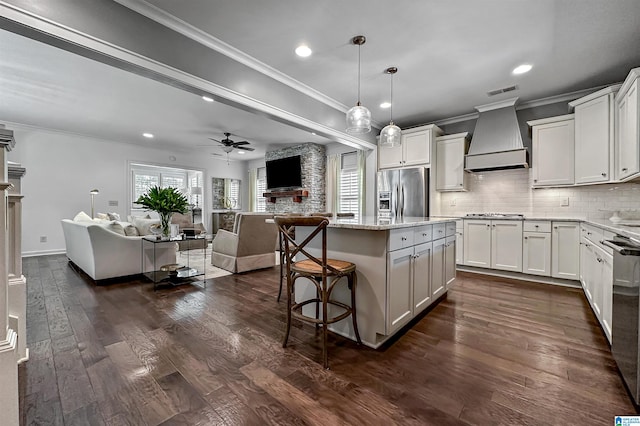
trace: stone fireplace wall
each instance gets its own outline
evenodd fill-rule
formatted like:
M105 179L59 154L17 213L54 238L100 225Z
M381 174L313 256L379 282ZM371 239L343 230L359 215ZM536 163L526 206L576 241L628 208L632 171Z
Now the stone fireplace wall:
M324 146L312 143L301 144L265 153L265 161L269 161L297 155L301 155L302 188L309 191L309 196L304 198L300 203L295 203L291 197L287 197L277 198L275 203L266 202L266 212L277 213L302 213L321 212L325 211L326 161L326 151Z

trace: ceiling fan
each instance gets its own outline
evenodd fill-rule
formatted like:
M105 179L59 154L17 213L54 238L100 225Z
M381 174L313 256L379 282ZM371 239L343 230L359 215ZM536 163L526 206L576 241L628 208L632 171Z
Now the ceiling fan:
M250 151L254 151L254 148L249 147L245 146L251 144L247 141L240 141L236 142L230 139L231 134L224 131L225 139L219 140L212 138L208 138L222 145L222 150L228 154L235 149Z

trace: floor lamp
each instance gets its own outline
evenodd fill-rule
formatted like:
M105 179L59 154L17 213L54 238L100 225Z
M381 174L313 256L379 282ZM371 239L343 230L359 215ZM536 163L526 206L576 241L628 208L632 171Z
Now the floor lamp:
M90 191L91 199L91 217L93 220L94 216L94 199L95 195L99 194L99 190L97 189L93 189Z

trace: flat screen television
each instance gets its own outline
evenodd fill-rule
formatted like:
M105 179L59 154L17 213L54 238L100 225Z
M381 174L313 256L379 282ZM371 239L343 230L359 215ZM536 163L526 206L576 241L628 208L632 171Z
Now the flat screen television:
M266 185L268 190L300 188L302 186L301 165L301 157L299 155L268 161L266 163Z

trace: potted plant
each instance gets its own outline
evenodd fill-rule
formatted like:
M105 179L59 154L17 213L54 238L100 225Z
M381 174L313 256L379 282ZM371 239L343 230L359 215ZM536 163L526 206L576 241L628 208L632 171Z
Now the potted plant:
M188 201L186 196L181 193L175 188L172 187L162 188L158 186L153 186L144 194L139 197L136 203L141 205L147 209L157 212L161 221L160 227L164 236L170 236L170 224L172 213L186 213L188 206Z

